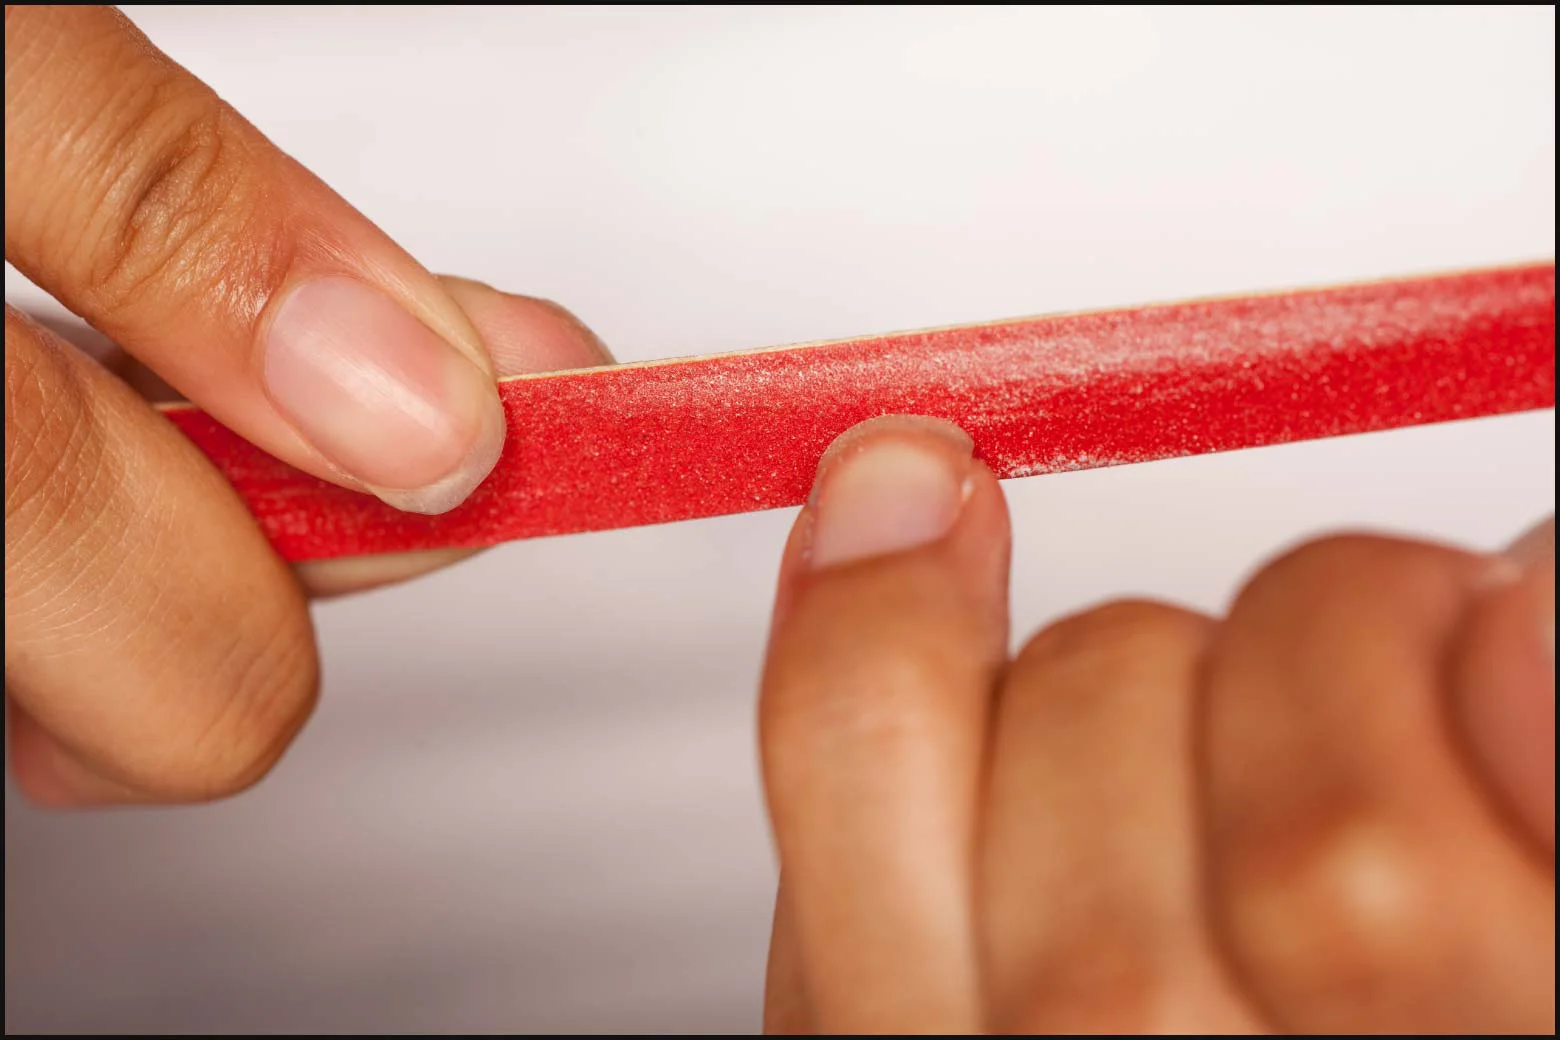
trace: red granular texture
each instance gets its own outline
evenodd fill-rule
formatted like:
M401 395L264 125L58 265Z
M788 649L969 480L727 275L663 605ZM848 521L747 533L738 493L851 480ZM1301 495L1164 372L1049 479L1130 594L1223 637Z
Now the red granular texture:
M1550 263L1428 278L978 325L780 349L516 378L499 384L510 427L507 445L492 475L460 508L438 517L407 514L299 472L249 444L193 407L173 407L165 413L226 473L281 554L292 561L448 547L480 547L515 539L650 524L796 505L805 500L819 458L833 438L857 422L883 414L911 413L951 419L973 436L978 454L999 477L1017 477L1290 442L1554 406L1555 396L1555 268Z

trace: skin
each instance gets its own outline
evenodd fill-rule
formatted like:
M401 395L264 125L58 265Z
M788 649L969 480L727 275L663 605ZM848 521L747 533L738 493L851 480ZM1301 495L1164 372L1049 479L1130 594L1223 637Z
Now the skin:
M1064 1031L1554 1031L1553 525L1524 537L1506 558L1382 537L1336 536L1302 546L1259 568L1222 618L1152 602L1113 603L1060 620L1009 655L1006 589L1010 532L1000 488L959 432L925 420L885 419L850 432L831 453L785 550L760 704L763 770L781 866L765 1013L770 1031L885 1032ZM241 792L273 767L314 706L320 676L307 602L410 578L461 558L453 552L286 567L217 473L147 403L184 395L287 462L409 509L434 512L454 506L491 466L494 377L608 361L600 341L559 306L427 271L108 8L6 7L6 259L122 349L97 358L11 308L6 308L6 700L11 770L23 794L49 807L205 801ZM270 383L271 343L300 287L347 283L410 315L437 371L466 388L430 426L452 439L421 474L395 473L404 455L361 450L334 455ZM960 480L917 524L885 509L845 538L838 530L840 471L887 453L873 494L902 493L927 457Z
M274 554L226 482L147 402L186 396L285 461L404 507L434 512L454 506L487 472L496 445L484 430L498 409L494 377L539 370L599 365L610 358L598 340L568 312L546 301L504 294L474 281L435 277L151 43L112 7L6 7L5 258L118 347L98 360L8 306L5 317L5 657L7 728L12 773L24 794L48 806L202 801L243 791L272 768L311 711L320 678L307 601L406 579L461 558L450 552L289 567ZM433 372L467 388L437 427L450 436L455 469L379 487L321 454L277 402L265 368L278 311L298 285L352 283L405 312ZM366 461L381 481L405 455L387 446ZM377 429L353 430L374 450Z
M781 869L766 999L767 1031L843 1033L948 1032L1552 1032L1554 1027L1554 768L1553 557L1527 540L1517 556L1491 557L1447 546L1345 533L1306 543L1259 567L1221 618L1158 602L1116 601L1058 620L1008 655L1006 576L1010 534L1000 487L956 429L889 418L849 431L831 452L786 548L759 713L764 775ZM842 463L914 448L947 463L969 490L947 533L923 543L820 567L811 559Z
M11 771L21 791L35 803L55 808L206 801L239 793L269 773L306 720L319 693L318 663L307 603L413 579L474 554L455 549L287 566L275 555L221 476L148 406L177 396L148 369L116 350L97 362L58 334L8 308L6 316L6 706ZM493 342L499 375L601 364L605 348L575 318L548 301L510 295L469 280L442 278L487 342Z

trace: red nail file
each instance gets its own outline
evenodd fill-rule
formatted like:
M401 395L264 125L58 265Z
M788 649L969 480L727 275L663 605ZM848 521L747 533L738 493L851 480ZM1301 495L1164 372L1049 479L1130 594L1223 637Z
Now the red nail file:
M950 419L972 435L978 455L1002 478L1134 463L1555 406L1555 267L1550 263L1327 288L990 323L749 352L518 377L498 385L509 426L507 445L493 473L461 507L436 517L400 513L373 498L328 484L268 456L191 405L172 405L163 411L225 473L283 556L292 561L442 548L487 546L514 539L634 526L796 505L805 500L820 455L835 436L859 421L882 414L911 413Z

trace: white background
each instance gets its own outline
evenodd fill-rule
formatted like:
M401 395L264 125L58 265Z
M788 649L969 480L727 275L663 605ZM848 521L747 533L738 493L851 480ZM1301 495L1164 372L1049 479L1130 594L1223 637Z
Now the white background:
M434 268L568 304L627 361L1012 316L1543 258L1554 252L1554 8L1433 10L685 9L167 8L131 12L149 34ZM747 1031L756 1028L773 876L753 757L752 706L773 570L791 511L510 545L420 583L318 608L327 687L318 717L271 779L238 800L208 808L47 817L6 796L6 1029L11 1030ZM1018 632L1102 597L1139 592L1217 608L1256 561L1296 538L1338 525L1387 527L1494 547L1554 508L1552 412L1009 483L1017 537L1014 592ZM30 306L42 298L7 268L6 298Z

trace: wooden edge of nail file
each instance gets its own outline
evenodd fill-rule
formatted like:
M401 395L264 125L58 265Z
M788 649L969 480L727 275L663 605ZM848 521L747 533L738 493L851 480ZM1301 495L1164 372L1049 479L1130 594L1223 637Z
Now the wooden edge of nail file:
M1001 479L1140 462L1552 407L1555 402L1555 266L1551 262L1333 287L998 322L721 355L523 376L498 384L509 427L506 446L492 474L459 508L437 517L401 513L366 495L336 487L272 458L191 405L161 409L230 480L279 552L291 561L433 549L484 547L515 539L636 526L797 505L805 500L817 463L831 439L861 420L885 414L922 414L950 420L972 435L977 453Z

